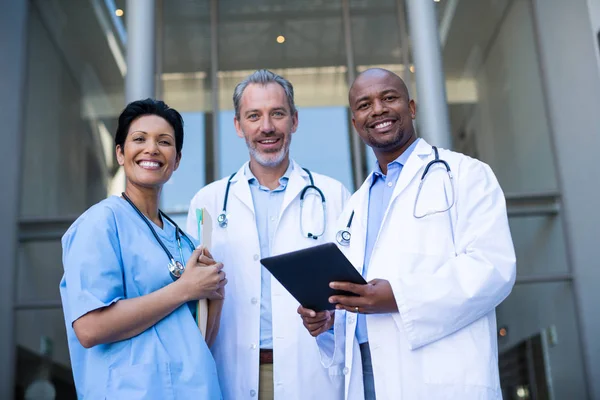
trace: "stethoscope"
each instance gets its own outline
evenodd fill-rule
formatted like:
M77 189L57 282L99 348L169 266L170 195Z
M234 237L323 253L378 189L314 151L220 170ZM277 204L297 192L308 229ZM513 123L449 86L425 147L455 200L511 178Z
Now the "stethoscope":
M336 237L337 242L341 245L345 246L349 246L351 238L351 234L350 230L353 218L355 213L353 209L347 224L345 228L337 232Z
M326 227L326 199L322 191L314 184L314 180L311 172L307 168L302 168L309 175L310 184L305 186L300 193L300 229L302 236L316 240L325 233ZM302 219L304 202L306 195L309 190L315 190L319 195L321 202L323 214L323 223L321 232L316 234L309 232L305 232L303 225L303 217ZM230 188L233 177L238 173L234 173L229 178L227 182L222 210L222 211L217 218L218 225L222 228L226 228L228 224L227 207Z
M440 159L438 150L436 146L432 146L435 156L435 158L427 164L421 177L415 201L413 212L413 216L420 219L426 216L447 211L454 206L454 187L453 176L449 164L444 160ZM416 215L416 209L421 190L427 174L432 166L437 163L442 164L445 168L451 183L452 191L452 202L448 207L442 210L428 212L423 215ZM343 246L349 246L351 238L351 234L350 230L355 212L353 210L350 216L346 227L338 231L336 235L336 241Z
M183 253L181 243L181 236L185 239L191 250L193 252L195 249L194 243L189 238L179 227L173 220L160 210L159 211L160 216L164 218L175 227L176 235L176 239L179 251L181 262L175 259L171 252L167 248L158 235L148 220L123 191L122 196L133 208L146 224L151 231L156 240L162 248L169 259L168 269L173 280L178 279L183 273L185 269Z

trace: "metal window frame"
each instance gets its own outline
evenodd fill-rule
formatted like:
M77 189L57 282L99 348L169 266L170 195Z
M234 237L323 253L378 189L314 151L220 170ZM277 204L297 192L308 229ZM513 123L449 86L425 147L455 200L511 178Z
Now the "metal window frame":
M5 125L0 134L10 146L5 146L0 151L5 167L0 172L0 178L3 184L3 194L0 198L0 218L3 222L1 229L0 254L2 254L3 278L0 284L0 357L4 365L0 373L0 398L10 399L15 397L16 349L15 311L14 306L16 291L16 268L18 257L18 217L20 212L21 196L20 184L22 180L22 158L24 143L24 128L27 76L27 52L29 48L29 17L31 5L29 1L19 1L1 0L0 5L3 11L0 15L0 37L11 39L0 40L0 54L6 55L0 59L0 79L3 83L3 89L0 95L0 114Z

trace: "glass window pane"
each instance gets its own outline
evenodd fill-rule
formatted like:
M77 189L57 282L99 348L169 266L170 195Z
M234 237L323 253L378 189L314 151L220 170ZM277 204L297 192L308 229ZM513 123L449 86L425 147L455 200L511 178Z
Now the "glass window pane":
M229 176L237 171L244 162L248 160L249 156L245 141L237 136L233 121L235 114L233 110L227 110L219 112L219 147L220 151L219 160L219 164L220 177Z
M302 165L309 169L313 168L318 172L332 177L340 181L349 189L353 187L350 153L348 113L346 107L299 107L300 122L299 127L293 138L293 145L290 152L292 157Z
M185 228L185 218L179 213L186 213L193 195L205 184L207 166L206 131L211 115L210 54L210 2L192 2L185 0L174 0L166 2L161 2L163 26L162 35L162 72L161 76L162 96L165 102L180 112L184 120L185 135L181 161L178 169L164 187L161 196L161 208Z
M401 40L398 24L397 0L379 0L370 2L358 1L350 1L352 38L355 55L355 63L359 66L382 65L394 65L401 68L402 58Z
M320 1L312 0L300 1L287 1L263 0L248 2L241 0L220 0L219 5L219 67L220 71L251 70L262 68L298 68L345 65L345 55L341 14L341 0ZM285 39L281 44L276 40L281 36Z
M161 2L162 6L163 31L162 42L162 72L161 76L162 90L162 96L166 103L181 112L205 112L211 110L209 73L211 64L210 51L210 1L193 2L188 0L170 0Z
M555 273L568 273L569 271L564 234L564 230L561 218L548 216L529 216L531 217L510 218L509 221L518 262L518 267L517 271L519 276L536 276Z
M53 241L35 242L25 242L20 244L17 273L17 304L24 303L36 303L45 302L56 303L60 302L59 284L63 274L62 255L62 247L59 239Z
M350 1L352 39L358 74L371 67L379 67L387 69L397 74L406 81L411 97L416 97L414 85L414 79L405 79L409 72L405 72L405 68L410 68L411 53L407 50L407 67L405 67L402 52L402 37L399 26L398 13L398 3L404 8L404 1L390 0L378 0L369 2L357 1ZM367 173L372 172L376 165L377 161L372 149L366 146Z
M25 391L37 380L45 380L46 375L55 393L55 398L68 400L77 398L73 381L63 314L59 308L51 310L24 310L16 312L16 338L17 344L16 357L17 361L16 372L17 398L24 398Z
M291 156L306 168L332 176L352 190L352 173L350 161L349 124L347 109L347 92L346 63L340 1L316 2L289 2L261 1L262 6L250 5L240 1L228 0L219 3L219 102L220 106L219 125L220 160L219 176L227 176L238 170L242 163L248 160L248 153L244 140L237 137L233 124L232 97L235 86L258 68L268 68L290 80L294 86L295 100L299 113L299 127L293 137L290 152Z
M25 107L22 195L21 216L28 217L61 216L78 214L107 195L107 186L115 169L113 135L116 125L116 119L124 104L124 45L118 20L111 18L111 11L103 1L88 2L49 0L36 0L31 3L28 31L26 102Z
M182 153L182 157L178 168L173 174L171 178L164 186L161 195L161 208L167 211L187 211L192 198L196 193L205 183L206 158L205 155L205 114L200 112L183 112L182 116L184 120L184 128L185 132Z

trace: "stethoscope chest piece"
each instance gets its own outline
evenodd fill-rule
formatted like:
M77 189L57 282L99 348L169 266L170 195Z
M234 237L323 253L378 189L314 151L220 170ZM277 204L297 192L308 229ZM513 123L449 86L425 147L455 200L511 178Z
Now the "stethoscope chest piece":
M228 218L226 214L225 213L221 213L217 218L218 225L222 228L226 228L228 224Z
M337 232L336 237L337 242L341 245L346 246L348 246L350 242L351 238L351 233L346 229Z
M353 210L350 216L347 224L345 228L341 230L338 231L336 235L336 240L340 245L345 246L349 246L351 238L351 234L350 229L352 225L352 221L355 213L354 210Z
M185 268L182 263L173 259L172 258L168 265L168 268L171 275L173 279L176 279L180 278L183 273L185 269Z

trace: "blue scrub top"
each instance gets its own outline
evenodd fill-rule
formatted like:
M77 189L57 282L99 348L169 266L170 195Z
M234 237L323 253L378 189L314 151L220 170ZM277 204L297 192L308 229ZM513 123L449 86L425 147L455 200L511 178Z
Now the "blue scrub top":
M147 295L173 282L167 267L169 259L145 223L130 205L122 198L113 196L93 206L77 219L62 238L64 274L60 286L72 367L78 398L93 399L222 399L214 360L187 305L183 305L152 327L130 339L85 349L79 342L72 327L73 322L85 314L123 299ZM180 258L175 236L175 228L165 220L162 229L153 224L154 228L163 242L176 259ZM186 262L193 250L182 240L183 254Z

